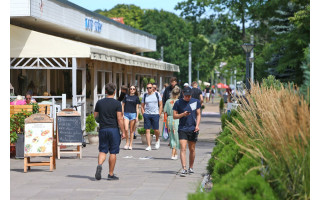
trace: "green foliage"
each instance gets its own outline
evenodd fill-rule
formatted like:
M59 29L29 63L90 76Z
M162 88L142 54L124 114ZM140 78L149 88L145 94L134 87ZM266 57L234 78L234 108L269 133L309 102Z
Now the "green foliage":
M39 107L38 103L31 103L32 106L33 104L33 114L38 113L39 113Z
M99 10L94 11L109 18L117 18L122 17L124 18L124 22L125 24L137 29L141 29L141 19L144 13L144 10L139 7L132 4L131 5L119 4L117 5L108 11L109 10L103 10L105 11Z
M32 112L28 112L25 111L11 115L10 120L10 141L16 141L16 134L23 134L24 132L25 123L25 119L31 115L32 115Z
M275 77L271 75L270 74L267 78L262 80L262 82L261 86L267 88L275 88L276 90L280 90L282 86L282 84L279 80L275 79Z
M155 81L152 77L149 81L151 83L155 83Z
M146 133L146 129L142 128L138 128L138 134L143 135L147 134ZM152 129L150 129L150 134L153 135L154 135L154 130Z
M219 107L219 108L221 112L224 108L224 100L222 97L220 100Z
M11 132L10 130L10 143L12 144L16 143L16 142L18 138L18 136L16 132Z
M142 120L143 118L142 114L140 113L139 112L138 119L138 120ZM140 101L141 103L141 100Z
M94 129L98 126L97 125L95 121L94 115L92 114L91 114L87 116L86 121L86 125L85 130L88 134L88 132L92 132L96 130Z

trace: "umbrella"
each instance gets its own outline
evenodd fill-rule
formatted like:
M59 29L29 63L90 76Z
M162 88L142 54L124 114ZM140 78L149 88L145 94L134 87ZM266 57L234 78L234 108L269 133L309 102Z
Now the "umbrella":
M228 85L226 85L222 83L218 83L217 86L217 88L229 88Z

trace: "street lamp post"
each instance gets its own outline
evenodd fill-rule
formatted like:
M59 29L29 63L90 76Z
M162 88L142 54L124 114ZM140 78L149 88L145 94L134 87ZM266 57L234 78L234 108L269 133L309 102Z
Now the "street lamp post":
M247 90L250 90L250 85L249 81L250 75L250 63L249 59L250 53L254 47L254 45L250 43L243 43L245 44L241 45L246 54L246 86Z

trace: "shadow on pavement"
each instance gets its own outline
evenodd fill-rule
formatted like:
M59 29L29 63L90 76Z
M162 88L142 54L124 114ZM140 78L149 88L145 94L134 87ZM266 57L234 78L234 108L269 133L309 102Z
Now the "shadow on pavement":
M154 173L167 174L175 174L178 172L174 171L145 171L148 172Z
M90 176L76 175L67 175L67 177L77 178L81 178L88 179L92 181L97 181L94 177ZM106 178L103 180L108 180ZM102 177L101 181L103 179Z
M51 172L53 171L49 171L46 169L32 169L32 168L26 172ZM9 170L12 171L24 173L24 169L13 169Z
M171 158L154 158L152 159L161 160L171 160Z

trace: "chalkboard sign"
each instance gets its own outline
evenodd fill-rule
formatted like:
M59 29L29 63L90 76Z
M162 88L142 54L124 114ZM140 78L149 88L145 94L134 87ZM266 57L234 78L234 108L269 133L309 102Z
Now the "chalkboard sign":
M79 116L59 116L57 117L58 133L59 143L82 143L83 137L82 131L81 128L81 117Z

